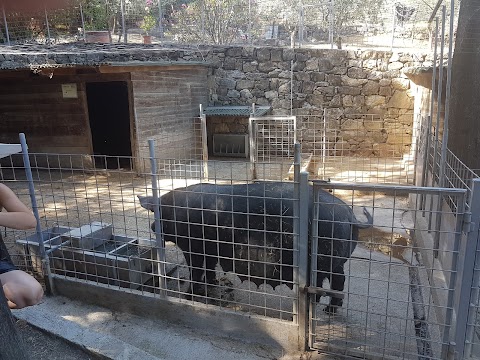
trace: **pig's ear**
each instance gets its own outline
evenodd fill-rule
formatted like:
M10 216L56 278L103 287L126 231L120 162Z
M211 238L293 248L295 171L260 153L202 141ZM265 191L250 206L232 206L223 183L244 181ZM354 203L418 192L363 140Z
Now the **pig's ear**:
M139 200L142 207L153 212L154 210L154 200L153 196L137 196Z

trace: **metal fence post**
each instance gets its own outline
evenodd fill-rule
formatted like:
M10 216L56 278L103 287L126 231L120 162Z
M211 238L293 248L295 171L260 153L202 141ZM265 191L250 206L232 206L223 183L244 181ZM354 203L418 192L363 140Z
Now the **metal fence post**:
M334 47L334 20L335 22L334 15L334 0L330 0L329 5L330 10L329 19L329 40L331 49L335 48Z
M48 43L52 42L51 41L50 27L49 25L47 9L46 8L44 9L46 25L47 29L47 35Z
M391 47L391 51L393 51L394 47L395 32L396 28L396 9L394 4L393 6L393 16L392 23L393 21L392 28L392 32Z
M434 51L433 64L432 85L432 89L430 99L430 105L427 126L424 157L424 167L422 177L422 186L427 186L428 182L428 170L430 153L431 143L432 122L434 113L435 90L436 78L436 71L437 67L436 63L437 59L437 43L439 23L438 22L438 16L435 20L435 40ZM426 207L426 194L422 195L420 208L423 210L427 210ZM434 175L432 171L432 184L434 180ZM432 163L432 170L433 168L433 161Z
M157 255L157 267L159 279L160 296L166 296L166 280L165 276L166 272L165 267L165 246L162 232L160 200L159 194L155 153L155 141L152 139L148 140L151 166L152 190L154 205L154 214L155 232Z
M300 183L299 185L300 178L301 156L301 146L299 143L295 143L294 148L294 190L293 197L294 201L293 214L293 277L294 280L293 285L293 292L298 300L293 302L293 322L297 324L301 321L299 311L300 305L296 303L300 301L299 284L300 282L299 277L300 271L299 266L300 260L299 251L300 241L299 237L300 221L300 209L301 205L300 196Z
M127 34L125 22L125 0L121 0L121 13L122 27L122 31L123 41L126 45L127 41Z
M160 36L162 39L164 35L163 20L162 2L163 1L159 0L158 4L159 14L158 23Z
M447 354L451 352L458 345L451 341L450 337L456 334L452 335L451 331L453 321L455 302L455 292L457 284L457 276L459 272L459 253L461 250L465 217L467 196L465 192L459 200L456 212L456 217L455 234L453 248L451 252L452 257L450 271L450 278L448 284L448 292L445 316L445 321L442 338L442 359L447 358ZM438 208L441 212L443 200L441 195L439 196L439 204ZM436 214L440 218L440 212ZM441 231L438 227L437 232Z
M462 256L463 270L459 282L460 291L457 311L455 333L456 351L459 359L467 358L471 356L472 341L475 334L475 321L478 298L479 280L480 272L478 269L480 259L477 255L480 250L479 234L480 226L480 179L473 179L470 202L471 222L466 237L465 245L460 255Z
M201 124L202 149L203 174L202 178L208 179L208 145L207 140L208 142L207 135L206 116L203 110L203 105L201 104L200 103L199 108Z
M256 154L255 140L254 125L252 115L249 119L248 127L249 133L249 156L250 160L251 176L252 180L256 179L257 177L256 165L255 152Z
M309 236L309 228L308 224L309 220L309 195L308 172L304 171L300 171L300 164L299 166L299 175L296 179L295 184L298 180L298 198L299 202L298 211L298 254L298 290L296 294L298 299L298 322L299 336L298 338L300 350L305 351L308 349L309 335L309 317L308 294L304 289L308 286L309 266L308 256Z
M432 186L435 186L435 172L437 169L437 165L436 167L439 138L440 114L442 97L443 89L443 65L444 47L445 25L445 5L442 8L442 30L441 41L440 54L439 73L437 93L437 111L435 133L434 153L434 157L432 175ZM435 233L434 244L434 252L436 258L438 254L439 240L439 232ZM445 175L439 172L438 175L438 186L442 187L441 186L441 179ZM441 218L437 213L436 229L439 229L440 225ZM431 228L432 216L433 212L431 212L429 222L429 228ZM430 207L433 211L433 197L432 197Z
M85 27L85 23L83 11L83 8L80 2L79 6L80 8L80 12L82 25L83 39L85 43L86 41L86 36Z
M27 148L26 138L24 133L20 133L19 137L21 145L24 164L26 176L28 182L29 190L29 194L31 201L32 207L32 211L35 217L36 221L36 233L39 246L39 251L42 264L43 275L46 277L46 282L47 292L50 294L54 294L54 289L53 282L51 276L49 257L46 253L44 243L44 238L42 233L39 214L35 194L34 184L28 152L28 146Z
M10 47L11 43L10 40L8 24L7 22L6 15L4 7L2 7L3 17L4 24L5 28L5 34L7 39L7 43Z

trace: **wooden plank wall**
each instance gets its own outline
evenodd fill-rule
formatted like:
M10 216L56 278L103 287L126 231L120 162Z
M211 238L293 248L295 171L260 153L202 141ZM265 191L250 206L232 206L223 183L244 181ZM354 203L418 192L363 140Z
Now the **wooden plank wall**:
M126 73L116 74L100 74L94 68L82 69L71 68L67 69L53 70L53 76L36 75L29 71L6 72L0 74L0 142L11 143L19 143L18 133L25 133L30 153L35 155L35 161L41 166L58 167L56 166L92 167L90 156L93 152L88 115L88 109L86 93L86 83L101 81L130 81L130 74ZM62 92L62 84L77 84L78 98L64 98ZM60 156L56 154L65 154Z
M199 116L199 103L205 106L208 102L209 90L207 81L208 73L208 68L201 66L185 66L181 67L166 67L160 70L141 72L132 72L131 75L136 123L136 132L139 157L148 157L148 139L154 139L157 145L156 156L162 159L194 159L199 151L198 137L199 133L195 127L196 120Z
M70 78L58 79L50 79L43 77L33 77L24 79L0 81L0 121L1 125L0 142L18 142L18 134L24 131L31 152L69 153L89 154L91 150L90 138L86 108L85 84ZM77 83L78 98L68 99L63 99L61 83Z

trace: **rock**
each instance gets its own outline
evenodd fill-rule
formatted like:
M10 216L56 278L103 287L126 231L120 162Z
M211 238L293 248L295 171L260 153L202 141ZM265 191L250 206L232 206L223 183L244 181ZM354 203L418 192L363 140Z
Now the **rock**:
M283 49L272 49L271 52L271 61L276 61L278 62L283 61L282 50Z
M388 107L404 109L408 109L413 108L413 100L409 97L407 95L404 91L398 90L396 90L393 95L390 99L387 105Z
M254 88L254 81L252 80L240 80L238 81L237 82L236 89L239 90L246 89L250 89Z
M314 58L307 60L305 64L305 71L318 71L319 69L319 59L315 58Z
M313 106L319 107L323 106L324 102L324 95L320 94L313 94L315 95L311 95L307 96L306 101Z
M359 87L347 86L342 86L338 87L338 93L342 94L355 95L359 95L361 94L361 90Z
M342 85L354 87L360 87L367 83L369 81L366 79L359 79L351 78L348 76L341 76L341 83L339 84L334 84L337 85ZM328 78L327 76L327 80L328 82Z
M341 125L341 129L344 130L364 130L363 121L362 119L346 119Z
M391 96L392 94L392 90L390 86L385 86L387 87L380 87L379 94L379 95L384 96Z
M278 92L276 91L270 90L272 91L266 91L264 95L266 99L272 100L273 99L277 99L278 97Z
M359 79L366 79L366 72L361 68L355 67L353 67L348 69L347 73L350 78ZM403 64L402 65L403 67Z
M240 92L236 90L230 89L232 90L228 90L227 95L228 99L229 98L237 99L240 98Z
M220 87L224 87L227 89L235 89L236 83L237 82L233 79L229 78L220 78L218 81L219 88Z
M393 78L392 81L392 87L395 89L402 90L406 90L410 88L410 80L402 78Z
M388 66L388 70L399 70L403 68L404 66L404 64L403 63L398 61L399 62L391 62Z
M362 93L364 95L377 95L379 92L379 86L378 82L373 81L369 81L363 86Z
M271 53L269 48L258 48L256 52L256 59L260 62L266 62L271 60Z
M333 66L329 59L319 59L318 62L318 71L323 72L329 71L333 69Z
M317 72L315 72L311 74L311 77L312 81L316 82L320 82L325 80L325 73Z
M365 105L371 108L377 107L380 106L385 105L386 100L384 96L376 95L365 96Z
M246 63L243 64L243 71L247 73L252 72L253 72L257 71L258 65L258 64L255 60L254 62L250 62Z

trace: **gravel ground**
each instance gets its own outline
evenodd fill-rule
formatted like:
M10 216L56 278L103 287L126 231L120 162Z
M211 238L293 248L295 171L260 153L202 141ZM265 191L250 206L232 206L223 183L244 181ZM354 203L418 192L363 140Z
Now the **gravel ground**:
M30 325L26 322L22 320L17 320L16 325L18 330L32 359L39 360L87 360L100 359L100 357L89 354L76 346L42 331Z

